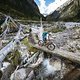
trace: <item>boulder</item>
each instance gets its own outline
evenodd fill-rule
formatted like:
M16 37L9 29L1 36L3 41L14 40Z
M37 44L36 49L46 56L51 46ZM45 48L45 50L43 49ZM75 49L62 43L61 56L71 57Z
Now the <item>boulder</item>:
M11 75L10 80L25 80L27 75L26 74L26 69L22 68L18 70L15 70L13 74Z

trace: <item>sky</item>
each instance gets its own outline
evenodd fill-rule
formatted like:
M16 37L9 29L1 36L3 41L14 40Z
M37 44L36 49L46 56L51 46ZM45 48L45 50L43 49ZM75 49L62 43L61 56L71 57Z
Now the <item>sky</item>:
M68 0L34 0L37 4L39 8L41 14L42 13L43 15L47 15L51 13L63 4Z

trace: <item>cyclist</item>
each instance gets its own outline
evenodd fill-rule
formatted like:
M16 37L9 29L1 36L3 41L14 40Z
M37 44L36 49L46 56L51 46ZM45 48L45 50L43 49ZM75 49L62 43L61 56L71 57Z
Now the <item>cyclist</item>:
M48 39L48 32L43 32L42 36L43 40L43 42L46 42Z

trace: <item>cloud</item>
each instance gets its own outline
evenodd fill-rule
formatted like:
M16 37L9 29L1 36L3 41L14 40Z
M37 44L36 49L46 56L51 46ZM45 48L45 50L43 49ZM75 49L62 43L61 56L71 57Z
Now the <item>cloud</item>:
M40 2L39 8L41 13L44 14L47 7L45 4L45 0L39 0Z
M40 2L39 8L41 13L44 15L46 14L47 15L51 13L63 4L68 0L54 0L56 1L51 3L47 6L46 6L45 2L46 4L45 0L39 0Z

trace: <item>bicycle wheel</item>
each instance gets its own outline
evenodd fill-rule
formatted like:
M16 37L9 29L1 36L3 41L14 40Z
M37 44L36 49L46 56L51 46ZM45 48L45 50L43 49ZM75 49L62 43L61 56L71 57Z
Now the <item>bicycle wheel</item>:
M53 43L49 43L47 46L48 49L52 51L53 50L55 49L55 45Z
M43 46L43 41L41 40L39 40L38 43L39 46Z

